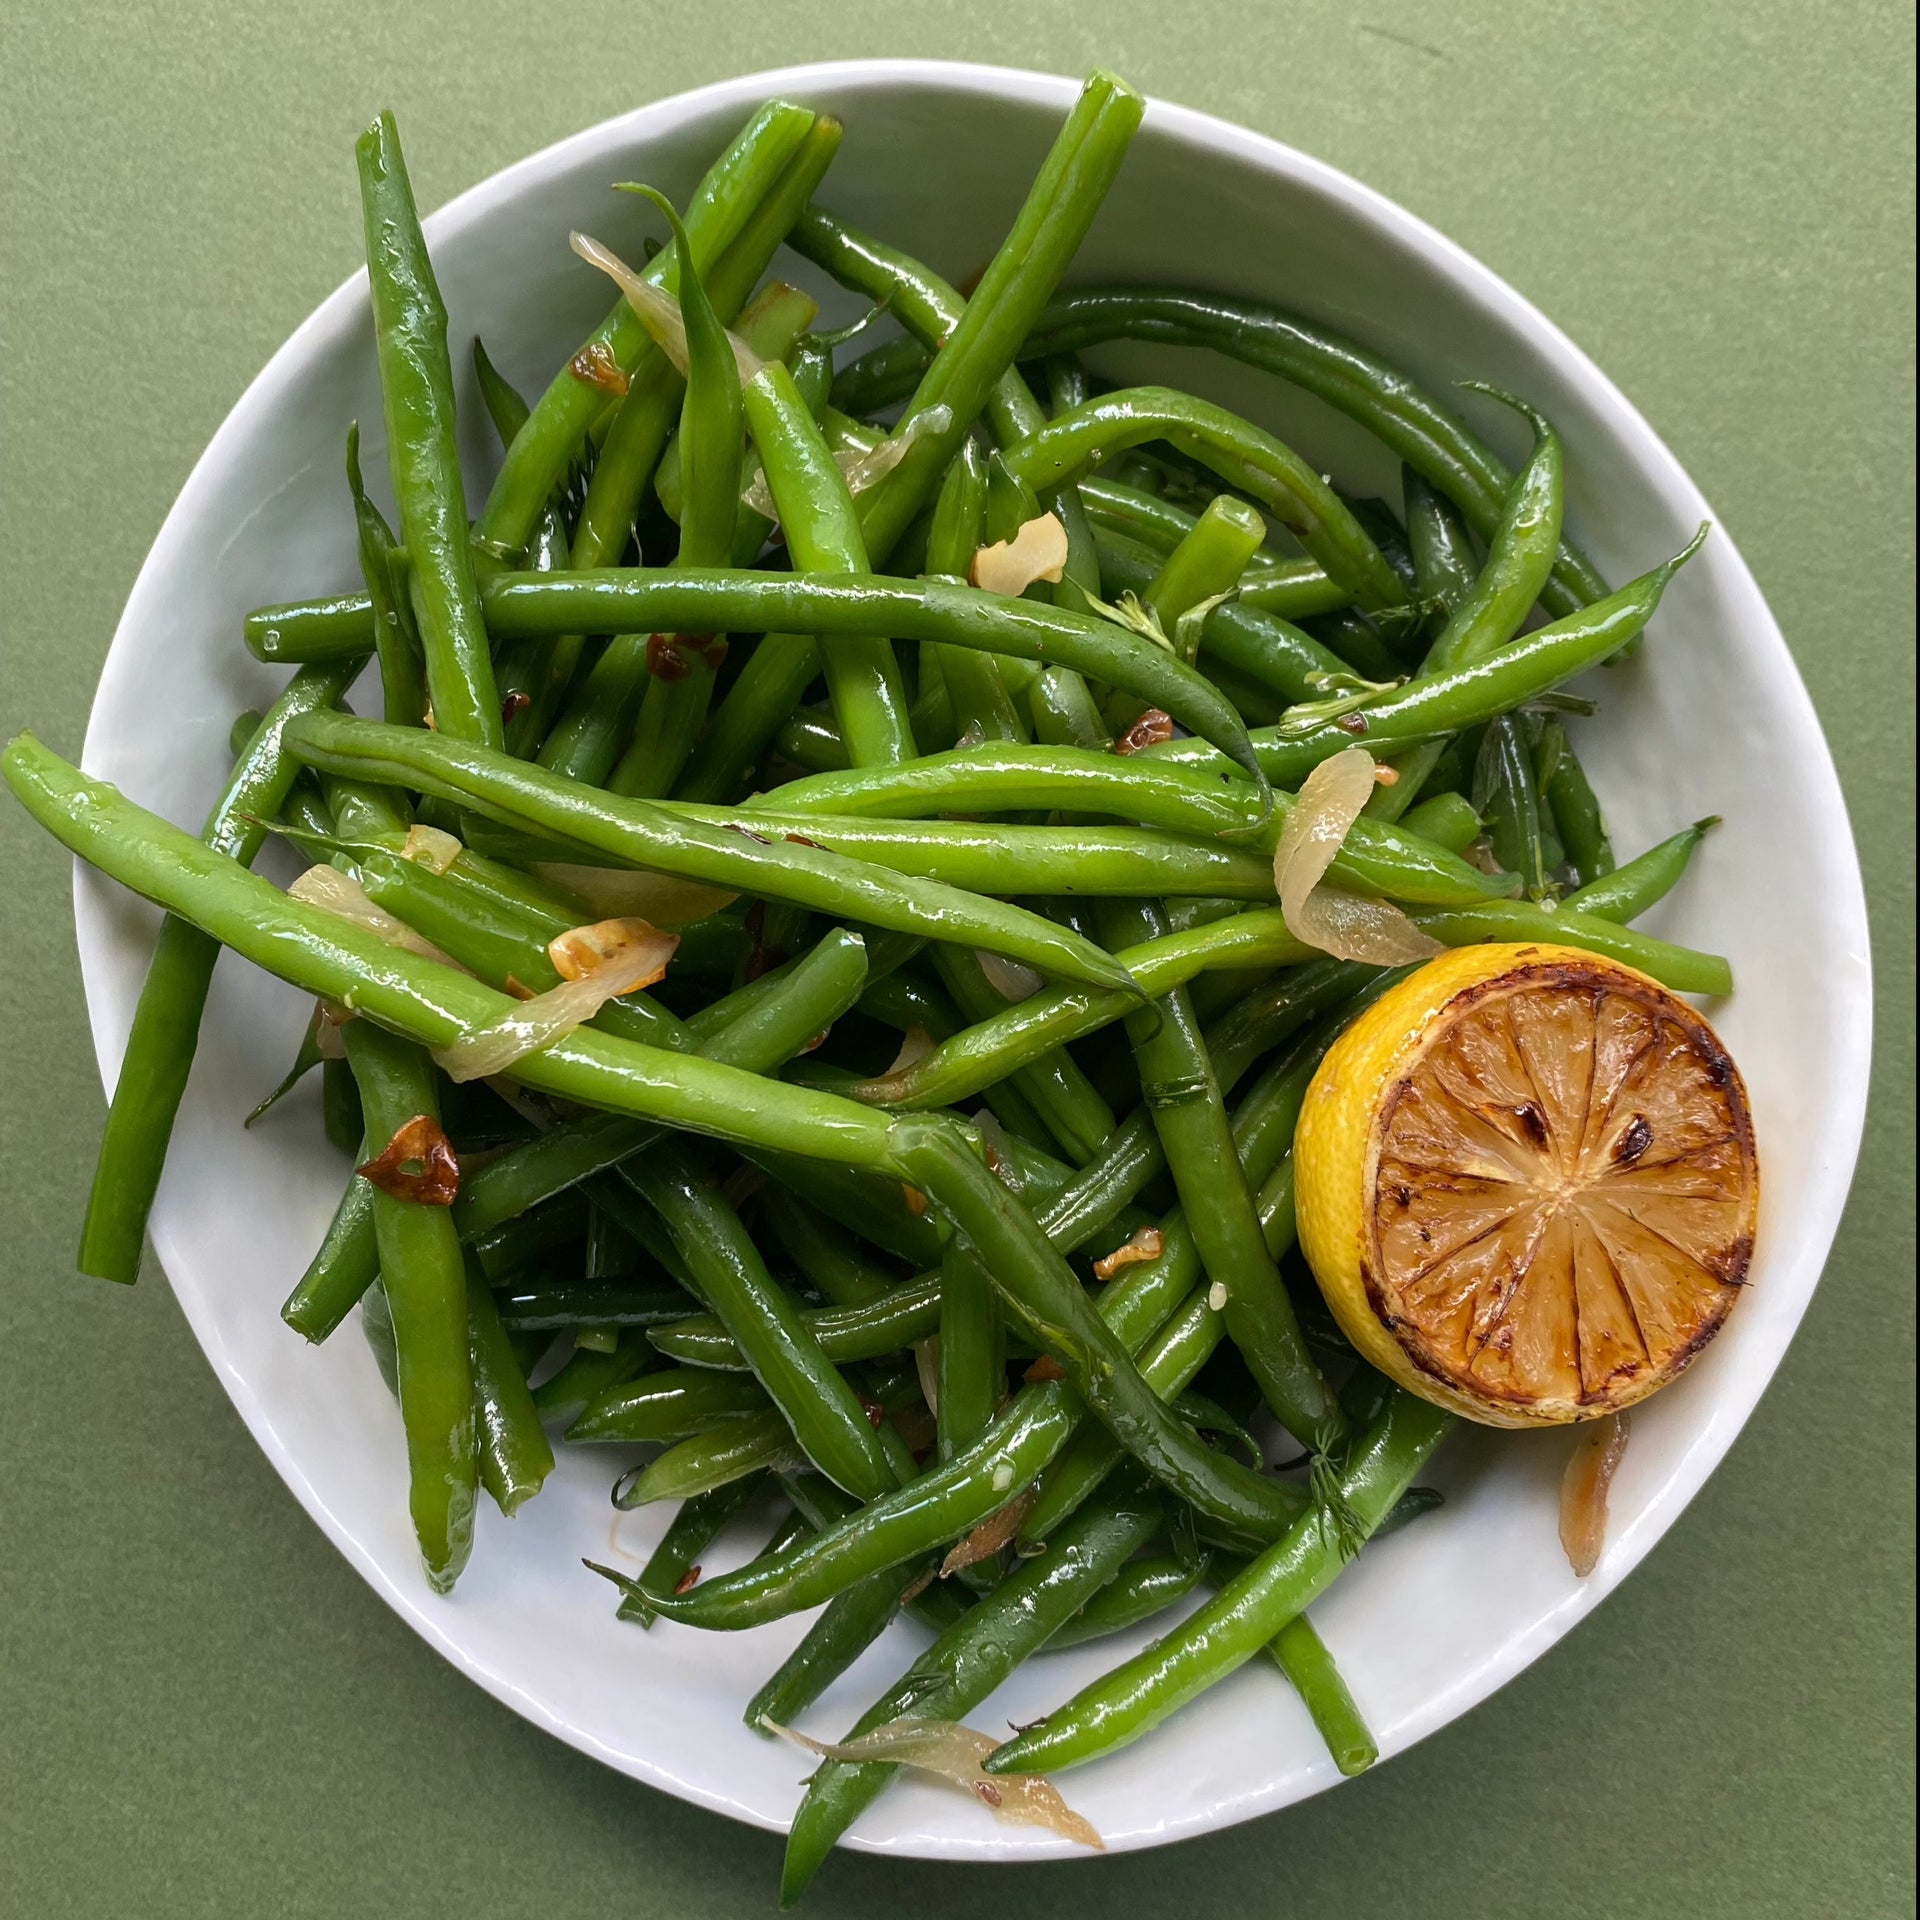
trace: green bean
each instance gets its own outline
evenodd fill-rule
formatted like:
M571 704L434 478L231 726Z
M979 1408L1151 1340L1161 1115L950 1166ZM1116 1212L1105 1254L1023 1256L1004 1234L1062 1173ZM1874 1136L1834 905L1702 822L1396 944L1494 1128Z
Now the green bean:
M1049 1651L1121 1633L1173 1606L1201 1583L1212 1565L1205 1553L1194 1557L1163 1555L1134 1560L1126 1565L1047 1641Z
M334 1332L374 1282L380 1266L373 1217L373 1188L370 1182L350 1174L346 1190L320 1245L280 1312L284 1321L316 1345ZM378 1152L380 1143L363 1142L355 1159L362 1163Z
M948 1247L943 1263L939 1313L936 1410L938 1455L944 1462L962 1452L986 1431L1005 1393L1006 1377L997 1301L977 1263L965 1257L957 1243Z
M929 1565L888 1568L868 1576L829 1601L792 1654L750 1700L742 1717L745 1724L759 1732L767 1721L779 1726L791 1723L872 1645L899 1611L907 1588L935 1569Z
M774 363L749 382L748 415L796 572L860 576L870 569L857 508L843 476L785 368ZM855 766L896 764L915 756L904 687L890 641L882 637L862 637L824 650L828 687L838 725Z
M1033 1047L1007 1075L1070 1159L1080 1165L1091 1159L1114 1125L1113 1113L1063 1047ZM977 1022L991 1018L1008 1005L1006 996L988 980L977 954L943 946L935 950L935 966L964 1016Z
M1332 1583L1345 1561L1340 1535L1317 1506L1219 1595L1141 1654L1085 1688L1070 1702L999 1748L984 1764L990 1772L1053 1771L1079 1764L1135 1740L1192 1698L1244 1664ZM1398 1391L1385 1415L1363 1437L1340 1473L1340 1493L1354 1523L1369 1533L1378 1527L1452 1424L1453 1415Z
M492 985L507 991L509 982L533 992L552 989L562 978L547 951L550 940L584 922L565 904L537 905L462 882L493 863L464 850L450 868L438 873L423 863L377 849L362 854L357 865L367 896ZM609 1000L594 1018L596 1027L650 1044L684 1050L691 1044L681 1023L643 991Z
M1556 910L1528 901L1491 901L1470 909L1421 908L1410 916L1433 937L1448 945L1531 941L1579 947L1618 960L1645 972L1675 992L1719 996L1732 992L1732 974L1726 959L1661 941L1562 902Z
M665 1602L662 1609L696 1626L732 1629L750 1627L819 1604L866 1574L931 1551L970 1530L1024 1489L1058 1453L1085 1414L1082 1404L1063 1379L1028 1384L1013 1396L987 1433L954 1460L933 1465L914 1483L821 1532L775 1563L724 1577L699 1594ZM1094 1309L1129 1351L1142 1345L1178 1303L1184 1277L1157 1260L1128 1267L1102 1291Z
M1551 891L1542 830L1540 796L1535 780L1532 754L1520 717L1505 714L1486 727L1475 774L1473 807L1485 817L1494 859L1520 873L1530 900L1544 900Z
M1136 1478L1081 1515L1046 1558L1026 1561L914 1662L909 1671L854 1724L853 1736L900 1717L957 1721L989 1695L1021 1663L1055 1637L1161 1524L1163 1510L1142 1482ZM783 1906L797 1900L846 1827L879 1795L897 1770L891 1764L828 1762L815 1772L789 1833L781 1890Z
M976 551L985 543L989 478L987 457L978 440L964 440L947 471L936 502L929 537L926 570L931 576L963 583L968 578ZM955 727L988 740L1021 740L1025 733L993 658L957 648L934 650L939 673L947 689Z
M1112 743L1104 720L1081 675L1062 669L1044 668L1029 688L1027 698L1035 735L1048 746L1067 746L1097 752L1108 752Z
M641 1583L669 1590L698 1576L696 1557L707 1549L765 1485L767 1475L757 1472L727 1482L684 1502L642 1570ZM639 1597L640 1585L603 1568L594 1568L620 1585L624 1595L616 1617L647 1628L655 1615Z
M670 201L651 189L640 188L669 221L688 361L679 419L682 483L681 541L674 565L698 568L729 563L740 504L742 452L745 421L741 383L730 339L695 266L687 233ZM634 739L608 781L615 791L651 795L668 792L682 767L710 697L714 671L710 646L687 652L670 643L646 681ZM654 663L656 642L650 639L647 659ZM544 764L573 768L544 756Z
M556 1372L531 1391L534 1404L544 1416L571 1419L606 1390L630 1378L652 1363L655 1356L641 1329L623 1329L611 1352L576 1348Z
M1679 882L1704 836L1720 822L1718 816L1708 816L1614 870L1568 893L1561 903L1563 911L1569 909L1602 919L1629 923L1658 902Z
M780 1484L816 1533L842 1523L861 1512L860 1506L824 1476L809 1473L780 1476ZM947 1583L936 1579L904 1602L904 1609L935 1633L945 1632L967 1611L969 1602L959 1597ZM915 1568L915 1578L926 1569Z
M1091 75L1038 173L1019 214L956 325L920 382L893 433L897 441L913 436L907 453L861 501L861 515L869 549L882 563L907 525L926 504L994 387L1014 365L1020 342L1081 243L1127 151L1145 108L1140 96L1110 73ZM944 427L932 424L940 408L947 412Z
M468 1287L457 1236L447 1208L403 1199L378 1189L372 1207L379 1262L396 1345L398 1391L408 1451L411 1514L424 1572L437 1593L451 1590L470 1552L478 1468L473 1374L469 1352ZM412 1119L422 1115L438 1122L434 1071L423 1049L358 1019L341 1029L367 1115L366 1136L383 1147Z
M1479 836L1482 824L1480 816L1465 796L1451 792L1438 794L1401 815L1399 821L1403 830L1457 853L1463 853Z
M622 1171L660 1216L711 1309L724 1322L761 1384L816 1467L861 1499L872 1499L894 1487L895 1477L881 1441L860 1403L811 1335L797 1302L771 1279L755 1245L721 1192L705 1183L698 1165L675 1145L665 1143L627 1163Z
M476 1236L462 1236L490 1283L504 1281L574 1242L586 1232L591 1211L578 1195L566 1194Z
M425 734L341 718L332 728L315 727L310 716L290 727L287 737L302 758L337 771L373 770L493 816L573 839L581 846L704 883L740 887L881 927L967 941L1074 980L1123 985L1125 971L1098 949L1025 911L928 882L880 873L867 864L788 841L769 845L751 834L695 824L685 809L669 813L659 803L593 794L537 768Z
M1141 387L1104 394L1041 429L1005 454L1012 472L1037 487L1058 484L1122 448L1162 439L1203 462L1276 516L1359 606L1389 608L1405 603L1405 590L1378 548L1331 488L1307 463L1277 439L1223 408L1166 387Z
M636 716L654 685L652 633L617 632L582 680L540 755L542 762L593 784L610 776L621 791L647 782L659 709L645 739L628 743ZM684 381L662 355L649 359L622 404L593 473L571 559L575 571L614 564L626 551L636 509L682 405ZM736 239L700 277L721 320L735 319L797 211L832 159L840 137L839 123L823 117L809 128L790 161ZM731 538L744 506L724 522L728 540L715 550L721 559L731 558ZM668 632L703 633L721 630L697 618L690 626L661 628Z
M897 1180L876 1178L856 1169L749 1147L744 1152L750 1161L824 1213L875 1246L921 1269L938 1264L942 1242L936 1223L923 1208L910 1203L903 1186Z
M789 715L776 734L773 744L775 755L810 772L848 769L850 762L845 745L831 717L816 709L804 708ZM726 795L691 779L679 788L679 798L711 802Z
M1423 672L1441 672L1482 659L1513 639L1552 574L1559 545L1564 489L1564 460L1561 440L1548 421L1525 403L1496 389L1469 383L1523 412L1533 425L1536 443L1531 459L1506 492L1498 522L1490 534L1487 558L1471 590L1452 609L1448 623L1429 651Z
M766 1470L785 1471L804 1465L805 1459L780 1412L769 1409L726 1421L715 1429L675 1442L620 1487L614 1503L624 1510L666 1499L688 1500ZM651 1589L646 1589L639 1603L667 1613Z
M892 1278L862 1256L852 1236L837 1223L830 1220L775 1183L759 1196L760 1217L782 1250L829 1303L840 1306L865 1306L886 1298L893 1290Z
M479 1477L500 1511L508 1517L537 1492L554 1467L554 1457L523 1373L483 1276L469 1263L466 1292L470 1365L473 1377Z
M645 1373L637 1379L614 1384L589 1404L567 1429L566 1439L574 1443L637 1443L671 1441L713 1430L717 1426L765 1411L771 1404L765 1389L756 1380L741 1374L674 1368Z
M1442 673L1421 676L1365 709L1365 741L1377 752L1387 752L1483 724L1534 699L1578 673L1611 657L1642 631L1675 572L1696 551L1706 532L1705 526L1680 553L1603 600L1522 637L1486 659ZM1270 780L1280 786L1294 786L1315 764L1355 743L1355 734L1334 722L1293 738L1258 732L1253 737L1255 751ZM1145 748L1143 757L1193 765L1210 764L1212 752L1191 741Z
M177 917L164 920L127 1039L91 1187L76 1261L82 1273L131 1285L137 1278L146 1224L198 1040L199 1026L218 950L216 942ZM301 670L269 711L239 758L203 829L203 842L219 854L250 863L265 838L264 820L274 818L299 768L281 744L285 726L296 714L337 702L358 673L362 657Z
M875 1358L898 1351L939 1331L943 1291L938 1273L900 1283L876 1300L802 1310L802 1318L822 1353L835 1364ZM654 1346L669 1358L694 1367L731 1370L744 1369L748 1363L722 1322L712 1315L684 1317L650 1330Z
M1234 1154L1248 1188L1257 1190L1255 1214L1268 1254L1277 1259L1292 1242L1294 1225L1290 1149L1294 1125L1311 1076L1338 1029L1331 1027L1288 1052L1241 1104L1233 1128ZM1197 1237L1184 1209L1177 1209L1162 1222L1162 1251L1157 1261L1169 1291L1177 1289L1182 1304L1144 1344L1137 1359L1143 1380L1169 1400L1192 1380L1226 1334L1226 1323L1205 1285ZM1121 1458L1121 1449L1106 1430L1086 1426L1050 1467L1022 1524L1021 1551L1043 1541L1100 1486Z
M1209 1451L1165 1406L1137 1372L1123 1342L1088 1302L1072 1272L1029 1217L976 1157L952 1123L930 1115L907 1115L894 1124L894 1149L906 1171L935 1198L1013 1313L1063 1366L1076 1391L1128 1451L1181 1496L1211 1515L1262 1538L1274 1538L1289 1523L1298 1496Z
M1281 607L1263 606L1260 594L1244 592L1234 600L1212 609L1201 626L1200 652L1211 661L1214 673L1231 668L1290 702L1313 700L1323 695L1329 678L1348 675L1347 663L1337 654L1283 616ZM1157 556L1127 540L1103 536L1097 543L1103 591L1111 598L1126 592L1145 593L1158 571Z
M1139 1065L1142 1089L1206 1274L1212 1279L1228 1329L1275 1416L1303 1444L1323 1453L1340 1441L1344 1425L1334 1393L1308 1354L1276 1265L1265 1247L1249 1181L1241 1167L1229 1118L1190 1004L1177 986L1148 1007L1128 1016L1127 1029ZM1165 921L1154 908L1115 907L1105 929L1117 939L1163 930Z
M522 551L544 505L581 446L604 399L601 389L572 370L596 357L614 364L629 379L654 348L634 309L621 299L536 403L531 418L509 449L476 529L476 539L506 560ZM817 120L811 111L776 99L762 106L706 175L689 204L687 222L696 263L702 271L738 235L757 206L766 198ZM673 292L673 260L665 257L651 264L642 277Z
M1471 595L1479 570L1469 534L1450 501L1411 466L1402 465L1402 483L1408 536L1414 567L1417 592L1424 598L1438 600L1450 615Z
M737 819L767 833L781 832L887 871L981 893L992 891L1065 898L1158 897L1176 889L1259 903L1273 900L1272 848L1293 801L1276 792L1274 810L1252 839L1267 852L1130 825L1032 826L968 820L898 820L779 811L777 794ZM1515 893L1516 875L1484 872L1437 845L1370 822L1354 832L1336 860L1342 883L1356 891L1418 903L1460 905ZM1076 759L1051 769L1028 763L1037 792L1061 774L1056 793L1126 792L1127 762ZM972 750L1006 766L1002 753L1076 754L1077 750L1009 747ZM718 813L679 813L679 819L710 826L723 816ZM956 784L971 777L969 769L955 767ZM931 778L945 778L950 769L939 765ZM1167 800L1170 790L1155 788L1155 800Z
M551 726L585 648L584 635L564 636L548 645L522 640L497 649L494 665L508 750L523 758L534 753ZM496 370L477 335L472 346L475 372L488 411L504 449L510 446L530 415L526 402ZM531 570L545 572L564 569L572 562L565 489L557 489L540 512L526 555Z
M1577 879L1582 885L1605 878L1614 870L1615 861L1600 804L1577 757L1561 737L1560 750L1554 755L1551 770L1541 783L1543 800Z
M1237 498L1223 494L1211 500L1192 528L1166 558L1143 598L1178 651L1190 660L1200 651L1197 630L1189 644L1182 624L1190 613L1235 588L1266 537L1266 525L1258 513Z
M815 631L836 643L841 636L891 632L895 637L977 649L1002 657L1066 666L1134 694L1215 744L1258 778L1242 725L1230 705L1205 679L1147 639L1099 618L936 581L906 581L876 574L824 579L729 570L612 569L559 575L504 572L488 577L481 594L492 630L500 640L586 630L630 635L658 631ZM291 608L273 608L248 617L247 642L261 657L279 660L295 657L287 637L310 631ZM753 750L756 755L785 711L774 717Z
M1476 534L1491 539L1510 481L1509 470L1457 416L1433 400L1398 370L1349 339L1259 303L1167 289L1106 287L1075 289L1056 296L1022 348L1023 359L1122 337L1210 347L1296 384L1360 423L1459 508ZM1607 589L1588 559L1569 544L1563 544L1550 585L1540 597L1557 618L1606 595Z
M1117 994L1057 993L1036 994L945 1042L912 1066L855 1087L859 1098L897 1107L950 1105L989 1084L1036 1051L1067 1043L1125 1016L1137 1004ZM1293 938L1277 909L1245 914L1127 948L1139 988L1151 997L1171 992L1208 966L1249 962L1286 966L1312 955Z
M650 1327L685 1315L690 1303L687 1293L675 1284L659 1279L640 1280L632 1276L590 1276L581 1280L541 1280L503 1287L495 1297L502 1324L515 1331L555 1331L563 1328L612 1330L627 1327Z
M420 229L393 116L384 112L356 143L376 346L380 367L390 470L435 726L447 735L499 747L504 736L487 635L479 606L455 430L453 382L446 341L446 315Z
M419 725L428 706L424 657L410 602L404 569L391 529L365 491L359 459L359 435L357 423L348 430L346 471L354 506L360 566L374 614L376 645L383 691L383 717L397 724Z
M373 1017L429 1047L443 1048L466 1031L494 1020L517 1003L450 968L394 948L355 925L305 905L60 760L29 734L20 734L0 754L0 768L21 804L73 852L291 983ZM849 1166L898 1171L886 1120L851 1102L772 1082L695 1056L671 1054L583 1029L513 1063L511 1077L544 1092L719 1137Z
M1304 1611L1293 1616L1267 1644L1268 1653L1293 1684L1343 1777L1353 1777L1368 1769L1378 1759L1378 1747L1338 1669Z

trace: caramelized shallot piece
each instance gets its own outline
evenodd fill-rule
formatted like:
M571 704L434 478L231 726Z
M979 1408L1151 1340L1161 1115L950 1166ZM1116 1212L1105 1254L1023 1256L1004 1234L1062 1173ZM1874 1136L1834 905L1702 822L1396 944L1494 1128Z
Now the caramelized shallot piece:
M459 1164L446 1134L434 1117L421 1113L404 1122L380 1153L355 1170L386 1195L423 1205L451 1207L459 1191Z
M1038 581L1058 582L1063 576L1069 552L1068 537L1063 523L1052 514L1043 513L1023 523L1010 540L980 547L973 556L969 572L970 583L977 588L1011 597L1018 597Z
M548 954L563 983L519 1003L512 1011L464 1035L434 1057L455 1082L493 1077L528 1053L550 1045L595 1016L609 999L647 987L662 978L679 936L661 931L644 919L626 916L569 929L549 942Z
M1575 1575L1583 1580L1593 1572L1604 1550L1609 1487L1626 1448L1629 1432L1627 1412L1623 1411L1585 1425L1579 1433L1561 1485L1560 1537Z
M1029 1489L1008 1503L973 1529L950 1550L940 1568L940 1578L947 1578L965 1567L990 1558L1016 1536L1035 1499L1035 1490Z
M1131 755L1151 746L1164 744L1173 738L1173 722L1168 714L1158 708L1149 708L1114 742L1114 752L1124 756Z
M1127 1266L1160 1258L1164 1251L1164 1235L1158 1226L1146 1225L1137 1229L1127 1242L1093 1263L1094 1278L1102 1282L1110 1281L1118 1271Z

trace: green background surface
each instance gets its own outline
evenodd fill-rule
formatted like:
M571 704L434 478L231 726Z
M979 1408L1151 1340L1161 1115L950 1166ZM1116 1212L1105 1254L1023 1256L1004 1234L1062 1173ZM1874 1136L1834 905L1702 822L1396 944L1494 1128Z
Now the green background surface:
M424 207L556 138L627 107L735 72L809 58L919 53L1075 72L1107 63L1149 91L1273 134L1352 172L1441 227L1535 300L1606 367L1704 487L1767 591L1826 723L1854 815L1878 937L1879 1037L1866 1154L1826 1280L1772 1389L1721 1471L1625 1590L1493 1701L1376 1773L1303 1807L1157 1853L1007 1872L842 1856L816 1892L821 1913L915 1915L1400 1913L1410 1916L1876 1916L1912 1912L1913 845L1912 16L1903 4L1263 0L1241 4L676 4L135 5L15 0L4 28L2 720L77 753L98 667L141 558L199 450L273 348L359 260L351 137L381 104L397 109ZM12 1915L632 1912L689 1919L770 1911L780 1842L637 1787L526 1725L455 1674L375 1599L283 1490L221 1395L154 1264L132 1293L74 1279L70 1258L102 1109L74 973L67 863L0 803L4 969L0 1615L0 1901Z

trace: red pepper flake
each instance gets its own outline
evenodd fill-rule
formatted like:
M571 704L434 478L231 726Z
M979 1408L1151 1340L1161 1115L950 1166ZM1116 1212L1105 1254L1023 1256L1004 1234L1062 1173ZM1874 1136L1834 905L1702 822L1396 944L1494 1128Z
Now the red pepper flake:
M884 1424L886 1409L879 1401L863 1397L860 1403L871 1427L877 1431Z
M916 1216L924 1216L928 1210L928 1202L925 1193L910 1185L903 1185L903 1193L908 1210Z
M1003 1795L997 1784L990 1780L980 1779L970 1782L973 1791L980 1800L990 1808L999 1808L1003 1802Z
M798 833L789 832L784 835L786 843L799 845L814 850L824 850L820 844Z
M1031 1364L1023 1376L1029 1384L1041 1384L1065 1378L1065 1370L1052 1355L1042 1355Z
M1334 723L1337 728L1354 736L1365 736L1369 731L1369 724L1365 714L1358 712L1352 712L1338 717Z
M520 1001L530 1000L536 997L536 991L521 981L510 972L503 981L503 990L512 997Z
M584 348L570 362L570 371L574 377L591 386L614 397L624 397L630 386L629 378L605 342L595 342Z
M695 1563L680 1578L673 1589L674 1595L680 1595L689 1591L700 1580L703 1570L701 1565Z
M517 715L532 705L532 696L525 691L516 689L509 692L503 697L501 705L502 726L510 725Z
M671 682L683 679L691 672L690 664L677 645L677 636L655 632L648 639L646 649L647 668L650 675L659 680Z
M381 1153L356 1169L378 1189L394 1197L424 1205L447 1207L453 1204L459 1189L459 1164L446 1134L433 1116L422 1114L409 1119L397 1130Z
M1139 717L1115 743L1114 751L1121 755L1130 755L1150 746L1166 743L1173 738L1173 722L1170 716L1162 710L1150 708Z

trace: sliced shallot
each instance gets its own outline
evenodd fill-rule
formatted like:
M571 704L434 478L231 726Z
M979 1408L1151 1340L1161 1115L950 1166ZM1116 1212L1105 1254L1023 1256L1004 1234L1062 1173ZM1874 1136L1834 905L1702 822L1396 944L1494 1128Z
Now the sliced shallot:
M1563 1479L1560 1514L1560 1537L1575 1575L1583 1580L1593 1572L1604 1550L1609 1488L1628 1441L1628 1416L1623 1411L1586 1425L1579 1434Z
M366 929L388 945L443 964L457 967L459 963L369 898L358 881L330 866L316 864L297 877L287 889L288 896Z
M528 1053L550 1045L596 1015L608 1000L652 984L662 977L679 937L659 930L643 919L627 918L571 929L549 942L549 956L562 976L562 984L521 1002L495 1020L462 1036L434 1058L456 1083L498 1075Z
M1275 885L1288 929L1301 941L1342 959L1382 966L1395 966L1428 959L1444 949L1391 903L1324 889L1321 881L1376 786L1376 766L1366 749L1354 746L1322 762L1307 775L1279 838L1274 861Z
M827 1760L902 1764L935 1775L964 1790L1008 1824L1041 1826L1088 1848L1104 1851L1104 1840L1086 1819L1070 1810L1056 1788L1042 1775L987 1774L980 1763L1001 1743L958 1722L901 1718L842 1743L822 1743L766 1718L761 1725Z
M389 1196L424 1205L450 1207L459 1193L460 1168L450 1142L437 1119L421 1113L403 1123L379 1154L357 1167L356 1172Z
M688 352L684 317L674 296L640 276L618 255L593 238L576 231L569 234L571 249L581 258L607 274L618 285L646 331L682 375L688 371ZM731 331L727 336L743 383L761 370L765 362Z

